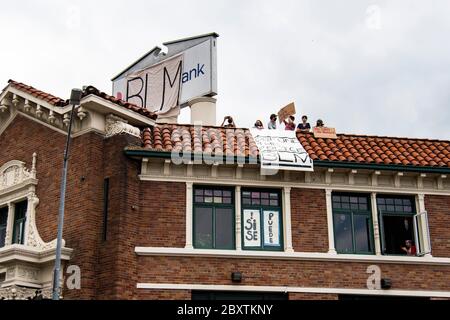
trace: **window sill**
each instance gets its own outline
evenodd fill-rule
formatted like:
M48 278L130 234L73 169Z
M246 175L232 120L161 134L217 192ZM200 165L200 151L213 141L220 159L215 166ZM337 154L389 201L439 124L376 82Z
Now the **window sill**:
M247 250L227 250L205 249L176 248L158 247L135 247L135 253L139 256L160 256L183 257L213 257L217 258L254 259L294 260L305 261L347 262L391 263L410 264L439 265L450 265L450 258L422 257L400 256L355 255L351 254L310 253L304 252L249 251Z

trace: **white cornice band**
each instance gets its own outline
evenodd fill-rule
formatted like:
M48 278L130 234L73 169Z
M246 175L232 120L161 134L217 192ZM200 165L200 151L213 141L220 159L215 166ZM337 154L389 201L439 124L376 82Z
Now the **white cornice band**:
M336 288L312 287L301 287L279 286L261 286L239 285L217 285L195 284L186 284L174 283L170 284L160 283L138 283L136 287L139 289L162 290L192 290L225 291L265 292L294 293L330 294L362 295L379 296L399 296L422 297L445 298L450 298L450 291L403 290L380 290L358 289Z
M286 252L264 251L254 251L220 250L198 249L180 248L158 247L135 247L135 253L139 256L158 256L181 257L195 257L249 259L295 260L306 261L341 262L355 262L399 264L430 265L439 265L450 266L450 258L426 257L392 256L360 255L320 253L298 252Z

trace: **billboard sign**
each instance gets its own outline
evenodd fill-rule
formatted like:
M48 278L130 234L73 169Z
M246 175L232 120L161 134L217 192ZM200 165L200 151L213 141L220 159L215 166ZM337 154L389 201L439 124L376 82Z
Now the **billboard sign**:
M162 53L160 48L154 49L126 70L113 79L113 95L118 98L156 112L162 113L166 106L160 107L167 102L163 93L177 88L178 97L177 102L179 106L186 106L190 100L204 96L213 96L217 94L217 61L216 57L217 41L217 33L171 42L163 44L168 48L167 54ZM181 60L180 69L176 68L170 73L166 64L173 62L174 56ZM159 66L160 72L153 71ZM155 76L147 77L150 73Z

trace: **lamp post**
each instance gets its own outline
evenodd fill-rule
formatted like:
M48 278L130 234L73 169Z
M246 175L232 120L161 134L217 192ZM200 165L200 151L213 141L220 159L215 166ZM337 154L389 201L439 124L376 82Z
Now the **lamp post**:
M72 126L74 114L75 107L80 104L83 92L79 89L72 89L69 103L72 105L65 150L64 153L63 169L60 193L59 216L58 221L57 242L55 262L53 277L53 285L52 300L59 300L60 294L60 278L61 260L62 238L64 220L65 200L66 189L67 179L67 172L69 152L71 137Z

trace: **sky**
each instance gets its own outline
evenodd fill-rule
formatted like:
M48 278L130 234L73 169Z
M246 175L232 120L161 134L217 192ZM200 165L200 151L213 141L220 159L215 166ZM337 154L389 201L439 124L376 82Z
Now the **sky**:
M254 0L233 1L217 0L164 1L112 0L105 1L18 0L2 2L0 14L1 43L0 48L0 86L6 86L8 79L20 81L65 99L69 98L71 88L91 85L111 94L112 87L110 79L153 47L167 41L212 32L218 32L218 82L217 111L219 124L225 115L232 115L238 127L252 127L256 119L261 119L266 125L269 115L290 102L295 102L298 118L306 113L313 125L318 118L341 133L443 139L450 140L450 1L414 0L379 1L349 0L274 1ZM179 122L189 122L189 110L183 109Z

